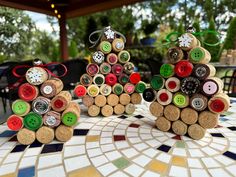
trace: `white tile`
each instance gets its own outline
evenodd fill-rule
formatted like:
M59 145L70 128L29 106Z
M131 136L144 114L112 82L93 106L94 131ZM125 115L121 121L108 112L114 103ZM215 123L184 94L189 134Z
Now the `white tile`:
M196 158L197 159L193 158L187 158L188 164L189 167L198 168L202 168L202 166L200 160Z
M107 124L109 122L105 122L101 121L97 123L96 126L103 126Z
M88 155L90 158L93 157L97 156L102 154L102 152L100 148L94 148L96 149L91 149L87 150Z
M151 140L146 141L146 143L150 145L152 147L156 147L162 145L160 144L163 144L158 141L154 139Z
M108 162L107 158L103 155L101 156L100 156L93 158L90 159L95 167L97 167L104 164Z
M188 142L185 142L189 148L198 148L198 146L194 143L190 141L186 141Z
M140 177L158 177L161 176L157 173L155 173L151 171L147 171Z
M124 171L131 175L132 176L136 177L140 175L140 174L145 170L137 165L133 164L132 165L124 169Z
M198 149L189 149L190 156L193 157L204 157L205 155Z
M210 174L215 177L228 177L232 176L228 174L225 170L219 168L217 169L209 169Z
M0 150L9 149L10 149L10 150L14 148L17 143L18 142L8 142L4 143L2 146L1 144Z
M173 139L169 139L163 143L166 145L173 146L176 142L177 141Z
M55 154L51 155L47 155L39 157L38 168L43 168L59 164L63 163L62 162L62 155L60 154Z
M143 140L152 139L153 139L153 135L152 137L151 134L140 134L140 136Z
M91 165L90 164L88 157L85 155L82 156L79 156L71 158L66 159L64 160L66 171L68 172L78 169Z
M100 168L96 168L99 170L102 175L106 176L117 170L117 167L115 166L111 163L105 165L98 167Z
M87 135L100 135L101 133L101 131L95 130L90 130Z
M164 136L160 137L158 137L158 141L163 142L169 139L168 137Z
M0 157L4 157L12 150L0 150Z
M138 133L136 132L127 132L126 135L128 137L138 137Z
M86 149L97 148L95 147L100 147L100 146L99 142L87 142L86 145Z
M150 148L144 151L143 152L143 153L152 158L158 154L157 150L152 149L154 148Z
M209 177L209 174L203 169L190 169L191 175L191 177Z
M235 162L235 161L227 157L222 155L217 155L219 156L214 157L217 161L226 166L227 166Z
M29 157L25 157L21 159L20 163L19 168L23 168L33 166L35 166L37 158L37 156L33 156Z
M94 130L102 130L103 128L103 126L95 126L91 129Z
M201 148L201 150L210 156L212 156L217 154L220 152L218 152L213 149L209 147L203 147L205 148Z
M156 159L166 163L170 163L169 162L171 158L171 156L165 153L162 153L156 157Z
M29 148L25 151L24 156L25 157L31 156L35 156L39 155L42 149L41 147L37 148Z
M64 157L76 156L77 155L85 154L85 146L83 145L79 145L81 146L65 146L64 151Z
M130 149L123 150L122 153L128 158L130 158L135 156L139 153L133 148L128 148Z
M104 145L101 145L101 148L103 152L106 152L114 150L115 148L113 144L108 144Z
M114 132L105 132L103 131L101 135L102 139L104 137L112 137L112 133Z
M129 132L138 132L139 129L138 128L130 127L126 130Z
M36 176L41 177L53 176L58 177L66 177L66 176L63 166L56 166L58 167L48 168L50 169L40 170L38 171L38 175Z
M89 129L93 127L95 125L92 123L80 123L79 125L74 128L79 129Z
M108 177L130 177L124 173L120 171L117 172L112 174Z
M112 161L121 157L122 157L121 153L117 151L113 151L111 152L105 153L106 157L111 161Z
M103 131L107 131L110 132L108 131L113 132L115 128L115 127L105 126L103 129Z
M123 129L123 130L127 128L128 126L129 125L120 124L115 128L118 129Z
M233 175L235 175L236 164L234 165L232 165L225 168Z
M201 159L207 168L221 167L220 166L220 165L217 161L212 158L203 158Z
M141 143L133 145L137 150L141 151L148 148L150 146L148 146L144 143Z
M120 123L117 122L110 122L106 125L109 126L114 127L118 124Z
M0 166L0 175L3 175L15 172L16 171L17 163L10 163L12 164L7 164Z
M169 174L171 176L187 177L188 177L187 169L182 167L175 166L171 166Z
M126 131L127 130L119 129L115 129L115 132L114 130L113 135L125 135Z
M119 142L115 142L115 144L117 149L121 149L129 147L129 144L127 142L123 141Z
M186 151L185 149L181 148L174 148L172 153L173 155L182 156L187 156Z
M73 136L70 140L65 143L65 145L74 145L85 144L85 138L87 137L83 136Z
M211 147L220 151L225 148L225 145L223 145L215 143L211 143L210 146Z
M142 125L140 129L139 127L139 132L142 133L146 133L150 134L151 133L151 129L142 128L146 126L147 125L143 125L143 127ZM148 126L148 128L149 128L149 127Z
M19 161L23 153L24 152L20 152L16 153L10 153L3 162L3 164L17 162Z
M106 137L104 138L100 138L100 144L106 144L114 142L113 141L112 137Z
M147 165L152 159L144 155L141 155L136 158L132 160L134 162L143 167Z
M215 143L222 144L223 145L227 145L227 139L221 138L213 138L213 140L211 140Z
M142 142L143 141L139 138L128 138L129 141L133 144Z

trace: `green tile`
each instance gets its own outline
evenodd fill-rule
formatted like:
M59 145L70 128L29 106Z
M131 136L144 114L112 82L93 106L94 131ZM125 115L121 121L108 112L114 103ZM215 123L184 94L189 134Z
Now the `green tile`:
M181 148L185 148L185 143L182 141L177 141L176 146L176 147Z
M119 169L127 167L130 163L129 161L122 157L118 159L113 161L112 163Z

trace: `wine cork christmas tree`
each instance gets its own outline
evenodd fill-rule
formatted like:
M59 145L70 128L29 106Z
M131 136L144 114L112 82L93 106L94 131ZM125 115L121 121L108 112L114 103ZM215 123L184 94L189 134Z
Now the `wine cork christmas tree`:
M13 102L12 106L12 110L14 114L9 117L7 121L8 128L14 131L18 131L17 135L17 139L21 144L28 145L33 143L37 139L41 143L46 144L52 142L55 138L60 141L64 142L69 140L73 135L73 128L76 124L80 116L80 106L76 103L72 102L71 94L67 91L63 91L63 83L60 79L52 77L51 74L53 75L49 70L44 68L44 66L37 60L34 66L28 69L25 75L27 82L23 84L21 84L18 90L19 99ZM65 70L66 73L65 65L62 65ZM16 77L18 75L15 73Z
M110 116L115 113L115 114L119 115L124 113L128 114L132 114L135 110L135 104L141 103L142 98L140 94L145 90L146 84L142 81L139 73L134 71L135 68L133 63L130 60L130 55L128 51L124 49L126 40L124 36L118 32L114 30L109 27L107 27L100 31L100 38L94 44L96 50L92 56L93 62L87 65L86 69L87 73L83 74L80 79L80 84L75 87L74 91L77 96L83 100L84 105L88 107L88 114L91 116L97 116L100 114L104 116Z
M162 131L172 131L178 135L188 135L192 138L197 140L203 138L207 129L216 127L218 124L219 115L228 110L229 106L229 97L223 91L223 82L215 76L216 71L213 65L209 64L211 57L210 53L202 47L200 42L191 32L187 32L178 38L178 44L174 47L169 48L167 54L168 63L162 65L160 69L160 75L153 76L150 83L151 87L145 90L143 94L143 99L151 103L149 109L152 114L157 117L156 122L156 127Z

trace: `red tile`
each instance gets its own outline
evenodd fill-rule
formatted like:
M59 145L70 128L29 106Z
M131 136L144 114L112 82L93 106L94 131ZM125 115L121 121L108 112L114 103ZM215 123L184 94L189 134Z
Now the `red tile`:
M122 141L126 140L126 137L123 135L114 135L114 141Z
M138 128L141 126L138 124L133 123L129 125L129 127Z
M179 135L175 135L177 136L172 137L172 139L181 140L181 136Z

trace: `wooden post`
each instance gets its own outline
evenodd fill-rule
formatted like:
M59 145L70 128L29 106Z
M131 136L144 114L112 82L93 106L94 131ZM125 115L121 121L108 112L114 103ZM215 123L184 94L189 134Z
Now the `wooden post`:
M61 14L61 18L59 18L60 35L60 43L61 59L63 59L64 61L68 60L68 45L67 36L66 21L65 14Z

